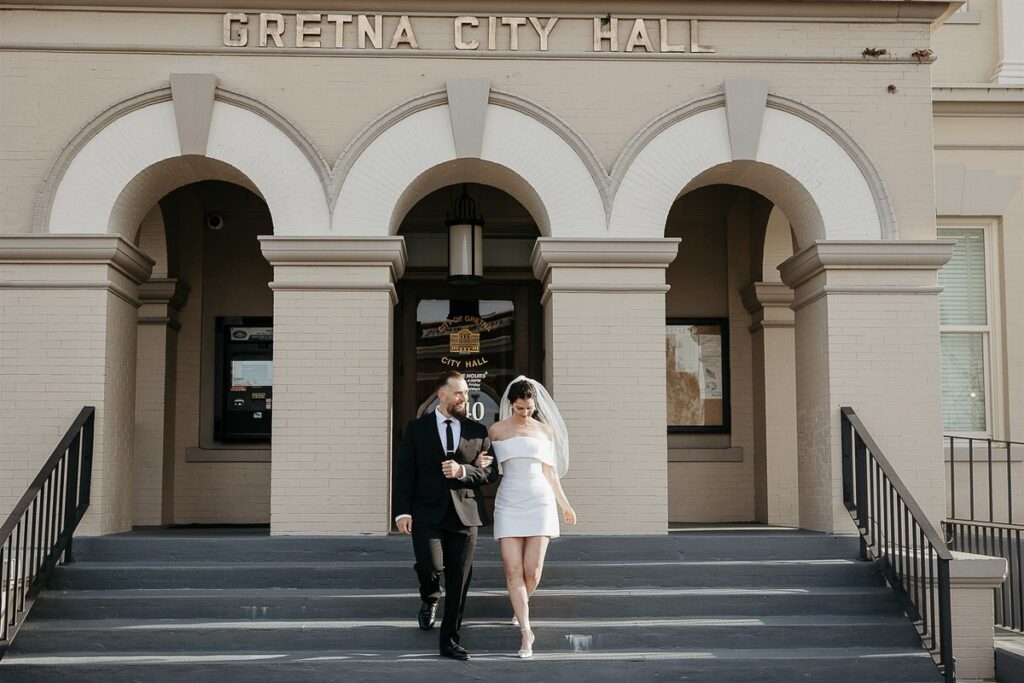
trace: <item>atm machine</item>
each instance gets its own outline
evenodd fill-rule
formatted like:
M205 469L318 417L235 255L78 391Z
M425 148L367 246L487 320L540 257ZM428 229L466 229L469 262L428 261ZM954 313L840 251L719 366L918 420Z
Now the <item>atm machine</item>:
M215 372L216 380L214 400L215 406L214 435L216 440L224 442L270 442L271 436L273 319L269 317L227 316L215 318L216 338Z

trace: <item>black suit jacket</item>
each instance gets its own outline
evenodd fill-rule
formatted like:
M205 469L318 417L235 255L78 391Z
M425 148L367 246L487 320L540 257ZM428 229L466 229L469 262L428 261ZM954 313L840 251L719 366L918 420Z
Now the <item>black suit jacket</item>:
M465 526L480 526L489 523L480 486L495 481L498 475L495 462L484 469L471 464L482 451L490 451L491 446L486 427L480 423L467 419L460 419L461 433L453 459L465 466L466 480L445 478L441 469L441 463L448 458L441 442L434 411L430 411L406 426L397 456L393 502L394 516L410 514L415 522L439 524L446 513L450 503Z

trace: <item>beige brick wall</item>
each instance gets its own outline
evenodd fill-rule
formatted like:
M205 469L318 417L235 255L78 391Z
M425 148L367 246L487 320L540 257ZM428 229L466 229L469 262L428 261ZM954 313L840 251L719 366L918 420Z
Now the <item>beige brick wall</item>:
M274 267L275 341L271 528L273 534L311 534L386 533L390 528L392 372L393 284L405 266L404 242L399 238L372 240L262 238L263 250Z
M795 286L797 373L797 396L801 526L828 531L849 527L849 516L841 504L839 407L852 406L925 512L936 524L944 514L945 480L942 467L937 283L937 268L948 258L951 247L942 243L822 243L797 254L782 269L783 281ZM884 265L894 260L901 265Z
M0 505L10 511L47 459L71 422L85 404L97 407L90 508L81 528L86 533L108 533L131 528L132 448L134 433L137 282L148 275L151 263L128 243L112 237L13 238L0 241L0 298L0 384L4 409L0 414L0 458L5 476L0 484Z
M0 68L0 87L11 96L3 99L3 120L26 126L31 135L4 135L0 144L7 179L8 206L0 220L0 232L21 231L32 222L34 200L58 151L88 120L119 100L166 85L170 72L217 73L222 87L250 95L274 108L306 134L330 165L358 132L387 110L415 95L442 88L446 77L488 77L497 89L526 97L561 117L591 145L607 169L630 139L659 113L706 94L719 91L724 78L768 79L772 92L795 99L823 112L852 135L878 167L890 193L903 237L928 236L933 203L931 177L916 171L931 164L931 133L926 125L907 127L904 122L930 120L930 66L898 62L860 63L864 45L880 45L901 56L930 44L928 24L741 22L702 22L703 37L717 45L721 57L744 53L771 55L774 59L760 63L706 60L589 60L585 55L578 59L420 59L397 57L339 59L317 55L147 54L8 52ZM6 19L1 39L49 44L53 41L99 43L123 41L154 26L152 13L115 12L72 14L76 22L53 23L48 12L13 12ZM214 14L161 14L161 41L218 46L221 26ZM51 111L47 117L37 117L37 94L60 90L76 107ZM849 56L858 62L785 61L810 55ZM566 82L585 82L599 72L602 87L565 88ZM309 83L309 87L281 89L280 83ZM898 87L895 96L885 92L889 83ZM75 25L74 35L59 27Z
M596 239L565 242L539 240L534 251L534 274L545 283L546 378L569 430L572 458L563 486L581 521L568 533L666 533L668 518L667 488L656 483L667 481L664 330L665 320L664 267L676 256L676 240L621 241L609 246Z

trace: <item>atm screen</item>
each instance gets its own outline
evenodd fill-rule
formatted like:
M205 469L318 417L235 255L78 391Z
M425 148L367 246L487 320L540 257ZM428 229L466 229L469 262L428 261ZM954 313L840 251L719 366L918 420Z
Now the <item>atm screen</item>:
M259 387L272 386L272 360L231 360L231 378L230 382L232 386L253 387Z

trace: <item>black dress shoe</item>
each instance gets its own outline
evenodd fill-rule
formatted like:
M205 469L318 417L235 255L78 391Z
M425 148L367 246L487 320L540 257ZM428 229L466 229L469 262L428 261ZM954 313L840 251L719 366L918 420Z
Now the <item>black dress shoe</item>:
M470 660L470 654L466 650L456 643L451 643L450 645L440 648L440 656L462 661Z
M429 630L435 625L437 608L438 602L430 603L423 601L418 614L418 624L421 629L425 630Z

